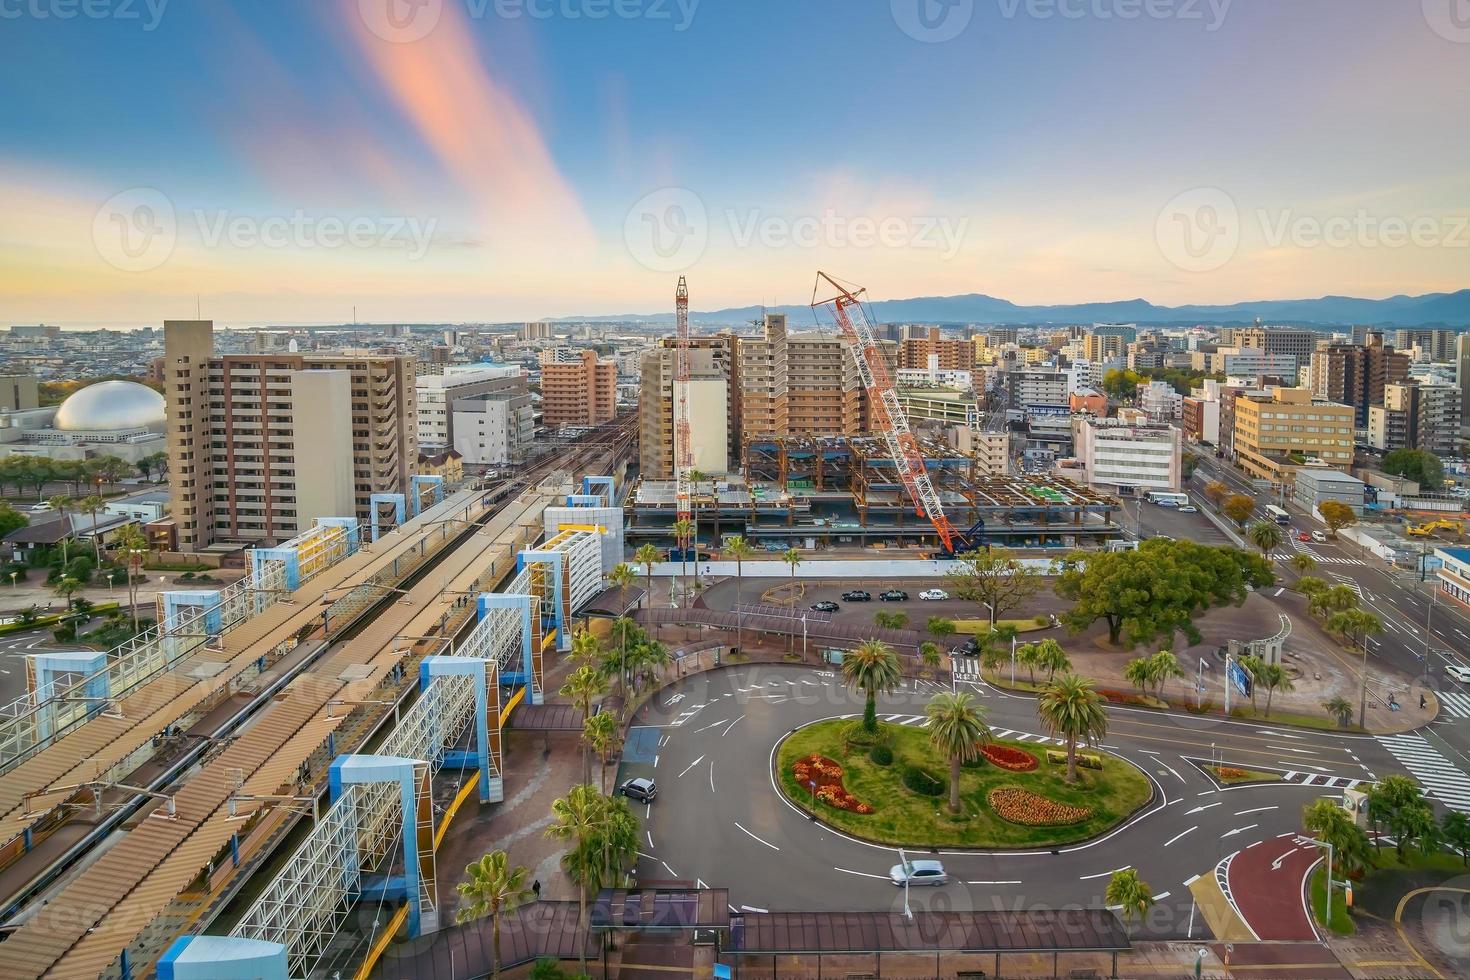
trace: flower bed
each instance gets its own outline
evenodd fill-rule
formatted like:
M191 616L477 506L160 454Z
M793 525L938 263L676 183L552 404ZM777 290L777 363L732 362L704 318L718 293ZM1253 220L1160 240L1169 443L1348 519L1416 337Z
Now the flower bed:
M1080 823L1088 819L1092 813L1092 807L1075 806L1059 803L1018 787L1004 786L990 790L986 798L991 807L1000 818L1008 822L1028 826L1063 826Z
M1221 779L1228 780L1243 780L1248 779L1252 776L1248 771L1234 767L1224 766L1215 767L1215 772Z
M1025 751L1007 746L991 743L982 747L981 752L985 759L998 767L1014 772L1025 772L1035 770L1039 765L1039 760L1033 755Z
M873 807L856 799L843 786L843 770L841 764L823 756L815 754L797 760L792 767L793 776L802 787L809 788L814 781L816 799L835 808L858 814L870 814L874 812Z
M1110 689L1100 689L1096 692L1110 703L1133 706L1152 707L1158 707L1158 703L1155 699L1136 693Z

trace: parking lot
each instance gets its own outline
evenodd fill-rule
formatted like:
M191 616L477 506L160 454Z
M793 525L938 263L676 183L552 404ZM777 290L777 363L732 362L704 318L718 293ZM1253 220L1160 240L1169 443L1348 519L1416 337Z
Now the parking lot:
M1144 501L1135 501L1125 504L1129 517L1136 517L1138 507L1142 513L1142 537L1147 538L1162 535L1178 540L1189 540L1208 545L1233 545L1227 535L1217 527L1203 511L1203 505L1197 502L1193 505L1201 508L1199 513L1184 513L1173 507L1166 507Z

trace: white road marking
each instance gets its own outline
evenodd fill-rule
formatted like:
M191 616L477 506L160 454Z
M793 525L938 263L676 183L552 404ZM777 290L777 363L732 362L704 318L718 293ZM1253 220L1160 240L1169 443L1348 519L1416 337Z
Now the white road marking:
M834 870L852 875L888 881L892 880L888 876L862 872L854 871L847 869L834 867Z
M651 834L651 830L646 831L649 844L650 850L654 850L654 843Z
M966 884L973 885L1018 885L1023 883L1019 880L1011 881L967 881Z
M1157 902L1169 897L1172 892L1166 891L1153 896L1154 901Z
M710 787L713 794L715 791L714 778L713 773L714 763L712 759L711 762L709 776Z
M742 905L741 910L749 912L760 913L764 914L768 913L768 909L754 907L746 905Z
M666 862L660 861L661 864L669 874L671 878L678 878L677 874ZM1157 901L1157 896L1154 897Z
M1187 812L1187 815L1191 815L1218 806L1223 805L1223 801L1217 801L1212 803L1199 806Z
M1082 876L1078 880L1089 880L1098 878L1107 877L1111 875L1128 869L1132 865L1127 865L1114 870L1092 875Z
M688 765L685 769L678 774L680 778L697 765L705 758L702 754L701 756Z
M1235 816L1247 815L1259 812L1264 812L1279 809L1279 806L1273 806L1269 806L1239 811L1234 814Z
M722 719L716 722L699 729L694 730L694 734L700 733L727 723L728 719Z
M1260 824L1252 824L1242 828L1236 828L1221 835L1221 839L1236 835L1258 827Z
M1198 826L1194 826L1172 838L1163 845L1164 847L1168 847L1190 833L1198 829Z
M780 848L762 839L744 827L739 822L735 822L735 826L748 836L760 843L774 850L779 852Z

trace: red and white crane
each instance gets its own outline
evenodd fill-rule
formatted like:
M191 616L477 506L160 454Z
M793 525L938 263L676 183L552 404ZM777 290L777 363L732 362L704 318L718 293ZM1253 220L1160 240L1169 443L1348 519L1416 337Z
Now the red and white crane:
M953 554L969 545L964 535L957 531L945 515L940 498L927 471L921 448L909 425L875 335L862 304L863 289L850 290L826 273L818 271L811 306L829 307L842 333L849 341L860 377L868 394L875 420L898 472L918 515L928 518L939 537L945 553ZM828 293L830 298L818 299Z
M680 520L692 517L692 488L688 476L693 467L693 453L689 409L689 355L690 345L689 322L689 297L686 279L681 275L676 290L676 333L673 402L674 425L673 464L675 473L677 516ZM682 540L679 547L684 548Z

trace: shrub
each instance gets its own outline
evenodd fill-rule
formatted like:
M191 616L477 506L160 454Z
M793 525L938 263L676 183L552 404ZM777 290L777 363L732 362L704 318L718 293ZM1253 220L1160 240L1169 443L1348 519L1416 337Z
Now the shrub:
M1083 753L1076 753L1076 763L1078 767L1099 770L1103 770L1103 763L1099 756ZM1065 765L1067 760L1066 753L1062 751L1051 750L1047 752L1048 762L1059 765Z
M877 745L869 753L869 759L876 765L885 767L892 764L894 757L892 749L885 745Z
M52 632L56 641L60 643L70 643L75 641L76 635L76 628L74 624L66 623L55 627Z
M1019 749L1003 745L987 744L982 749L982 753L985 758L998 767L1015 772L1022 772L1035 770L1039 765L1039 761L1034 755Z
M1039 627L1045 627L1050 624L1050 620L1048 616L1043 614L1038 614L1033 619L1034 624Z
M986 799L998 817L1008 822L1028 826L1064 826L1083 822L1091 816L1092 808L1062 804L1013 785L991 789Z
M187 571L178 576L180 581L187 581L192 580L196 577L194 572L190 571Z
M22 581L26 580L30 567L23 563L17 562L13 562L6 566L0 573L3 577L0 581L10 581L10 577L13 573L16 582Z
M1111 703L1136 706L1157 707L1157 702L1136 693L1109 689L1100 689L1096 692Z
M903 771L902 780L905 786L912 791L924 796L937 797L944 795L948 789L947 780L936 776L916 766L908 766Z

